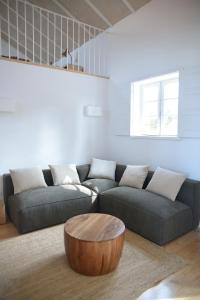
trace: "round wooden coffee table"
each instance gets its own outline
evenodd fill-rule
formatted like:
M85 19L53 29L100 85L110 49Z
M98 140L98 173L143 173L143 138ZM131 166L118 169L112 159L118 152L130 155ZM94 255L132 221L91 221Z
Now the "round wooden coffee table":
M85 275L100 275L108 273L115 269L119 261L123 247L125 227L124 223L119 219L111 215L96 213L90 213L73 217L66 222L64 228L65 249L69 264L73 270Z

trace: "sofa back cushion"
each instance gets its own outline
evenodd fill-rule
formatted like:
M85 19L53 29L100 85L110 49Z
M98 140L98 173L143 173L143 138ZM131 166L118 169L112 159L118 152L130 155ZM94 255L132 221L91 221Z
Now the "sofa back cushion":
M111 161L99 159L93 158L92 161L89 174L88 177L91 178L97 178L97 179L101 178L115 180L116 163L115 161Z
M88 176L90 168L90 164L85 164L83 165L78 165L77 167L77 171L79 175L80 182L82 182L88 179Z
M126 165L117 164L115 174L115 180L119 183L121 179L126 168Z

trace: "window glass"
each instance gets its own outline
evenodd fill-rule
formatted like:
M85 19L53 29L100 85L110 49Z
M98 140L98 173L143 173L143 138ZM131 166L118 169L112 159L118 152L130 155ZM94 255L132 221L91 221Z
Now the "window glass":
M168 74L162 76L146 79L142 81L134 82L132 85L132 99L131 124L131 135L140 136L146 135L153 136L177 136L178 130L178 119L179 87L179 73L178 72L174 73Z

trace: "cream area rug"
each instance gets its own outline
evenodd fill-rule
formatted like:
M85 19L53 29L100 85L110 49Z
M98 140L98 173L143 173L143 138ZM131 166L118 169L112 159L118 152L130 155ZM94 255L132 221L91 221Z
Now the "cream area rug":
M143 292L171 274L175 272L186 265L185 261L176 255L168 253L162 248L144 239L138 235L132 232L127 230L123 252L117 269L112 273L106 275L95 277L84 276L74 272L68 265L65 254L63 237L64 225L59 225L50 228L23 235L0 242L0 299L25 300L49 300L53 299L64 300L107 300L136 299Z

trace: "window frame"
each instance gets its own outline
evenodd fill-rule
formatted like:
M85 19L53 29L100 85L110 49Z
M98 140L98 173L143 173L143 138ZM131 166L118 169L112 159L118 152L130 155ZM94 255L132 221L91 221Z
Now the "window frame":
M134 138L144 138L167 139L179 139L179 111L180 89L180 72L178 71L173 72L162 75L151 77L139 81L135 81L131 83L131 114L130 123L131 121L130 128L130 136ZM159 85L158 100L154 101L158 103L158 134L151 134L145 133L142 129L143 125L140 125L143 123L142 119L144 119L144 101L141 90L148 85L155 85ZM165 113L164 115L164 107L165 101L176 100L177 102L176 134L172 135L168 134L162 134L163 125ZM168 82L178 82L178 93L177 98L172 98L164 99L164 87ZM134 99L135 95L134 88L134 84L138 84L140 90L139 95L137 101L140 108L138 109L140 117L135 118L135 103L136 99ZM140 129L136 130L136 127ZM138 121L136 125L134 124Z

